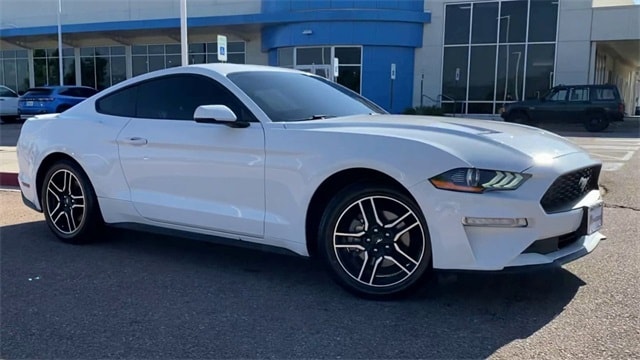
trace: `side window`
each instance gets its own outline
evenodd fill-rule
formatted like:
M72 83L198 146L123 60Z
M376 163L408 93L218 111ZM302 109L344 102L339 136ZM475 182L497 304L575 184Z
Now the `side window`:
M96 101L96 111L103 114L116 116L129 117L135 117L136 113L136 98L138 86L134 86L122 89L101 98Z
M563 88L562 89L558 89L552 92L549 96L548 100L551 101L566 101L567 89Z
M0 97L9 97L13 98L18 97L14 92L8 89L2 88L0 88Z
M572 88L570 92L569 101L576 102L580 102L589 101L589 89L585 87L581 87L583 88Z
M201 105L211 105L216 104L228 106L241 121L255 121L254 117L238 99L223 86L215 81L206 77L198 75L174 75L148 81L138 86L136 117L143 118L178 120L192 120L196 108Z

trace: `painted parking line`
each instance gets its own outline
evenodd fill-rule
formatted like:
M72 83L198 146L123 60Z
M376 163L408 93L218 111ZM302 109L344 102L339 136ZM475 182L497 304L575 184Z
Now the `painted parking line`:
M619 171L640 149L640 140L636 139L593 138L571 138L571 140L597 158L603 162L602 171Z

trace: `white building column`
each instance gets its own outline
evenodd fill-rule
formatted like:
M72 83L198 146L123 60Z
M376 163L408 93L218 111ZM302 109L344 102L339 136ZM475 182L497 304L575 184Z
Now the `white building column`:
M81 65L80 48L76 47L74 49L74 53L75 75L76 83L75 85L79 86L82 84L82 80L81 75L82 77Z

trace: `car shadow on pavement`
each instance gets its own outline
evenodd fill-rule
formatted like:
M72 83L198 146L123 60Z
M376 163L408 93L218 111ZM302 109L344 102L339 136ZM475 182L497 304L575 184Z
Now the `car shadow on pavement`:
M640 117L628 117L622 122L612 122L609 127L603 131L599 132L590 132L584 129L582 125L578 123L568 123L564 124L556 123L540 123L530 124L532 126L555 133L562 136L571 137L607 138L630 139L640 139Z
M585 283L564 269L522 274L466 274L437 276L408 299L382 302L359 299L342 290L331 281L319 263L298 257L123 230L107 230L108 239L88 245L76 246L61 243L51 235L43 221L0 227L1 242L0 262L2 290L2 357L157 358L185 357L204 358L437 358L442 359L485 358L511 342L531 336L559 316Z

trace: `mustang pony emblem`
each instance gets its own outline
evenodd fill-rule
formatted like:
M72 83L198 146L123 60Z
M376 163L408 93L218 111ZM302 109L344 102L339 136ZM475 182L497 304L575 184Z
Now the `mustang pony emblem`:
M590 179L590 177L588 176L586 177L581 177L578 184L580 186L581 190L581 191L585 191L585 189L587 186Z

